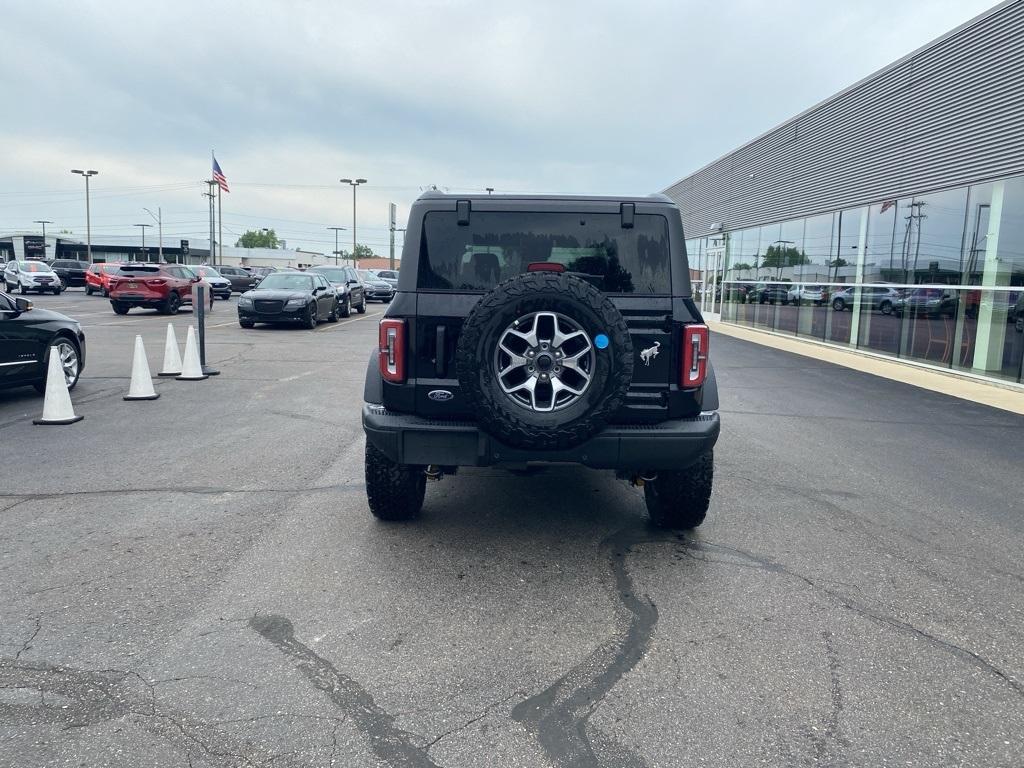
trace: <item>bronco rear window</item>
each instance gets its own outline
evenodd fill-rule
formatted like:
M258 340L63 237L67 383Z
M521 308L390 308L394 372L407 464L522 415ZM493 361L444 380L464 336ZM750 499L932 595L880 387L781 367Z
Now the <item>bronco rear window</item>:
M471 291L489 290L501 281L525 272L531 263L552 262L562 264L567 272L586 274L601 291L612 293L671 294L668 221L663 215L635 215L633 228L622 228L620 214L533 212L473 212L468 226L458 226L455 212L434 211L425 215L422 235L418 280L420 289Z

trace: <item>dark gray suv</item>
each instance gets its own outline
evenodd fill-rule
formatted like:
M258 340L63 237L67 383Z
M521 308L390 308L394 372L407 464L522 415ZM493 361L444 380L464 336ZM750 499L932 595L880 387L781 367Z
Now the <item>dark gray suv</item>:
M679 209L662 194L644 198L457 196L428 191L411 208L397 294L380 323L378 347L369 360L364 393L363 422L366 435L365 474L370 511L380 519L411 519L420 513L427 479L455 473L459 466L501 466L513 469L570 462L612 471L643 488L649 514L658 525L686 529L702 523L709 505L713 476L713 448L720 430L717 386L708 354L709 332L692 297Z

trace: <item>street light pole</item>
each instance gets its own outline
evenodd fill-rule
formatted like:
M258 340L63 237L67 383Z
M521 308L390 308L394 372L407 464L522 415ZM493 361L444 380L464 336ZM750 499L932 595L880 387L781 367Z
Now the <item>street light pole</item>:
M91 250L91 223L90 208L89 181L90 177L98 175L98 171L94 170L88 170L72 169L71 173L83 176L85 178L86 196L87 222L87 260L92 263Z
M342 178L339 182L351 184L353 191L353 249L352 256L353 266L356 267L356 248L357 244L356 235L356 192L358 185L366 183L367 179L359 178L354 180L347 178Z
M158 235L159 239L158 254L159 252L158 258L160 263L164 262L162 247L162 209L158 206L158 215L154 215L147 207L142 209L149 214L158 224Z
M35 220L34 223L40 223L42 226L42 231L43 245L44 251L43 253L45 261L46 255L46 250L48 246L46 242L46 224L54 222L47 220ZM56 252L54 253L55 257L56 257Z
M344 227L332 226L327 228L335 231L335 247L334 251L336 267L338 265L339 253L338 232L347 229Z
M143 224L135 224L134 226L141 228L142 232L142 260L146 260L145 237L145 229L152 226L151 224L145 223Z

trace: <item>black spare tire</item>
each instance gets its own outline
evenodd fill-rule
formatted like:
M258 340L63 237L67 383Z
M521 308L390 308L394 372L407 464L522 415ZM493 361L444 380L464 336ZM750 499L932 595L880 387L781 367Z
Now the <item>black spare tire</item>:
M612 302L591 284L571 274L532 271L500 283L476 304L463 325L456 352L456 371L461 390L482 428L509 446L545 450L569 449L586 441L605 426L609 418L621 408L633 374L633 351L627 323Z

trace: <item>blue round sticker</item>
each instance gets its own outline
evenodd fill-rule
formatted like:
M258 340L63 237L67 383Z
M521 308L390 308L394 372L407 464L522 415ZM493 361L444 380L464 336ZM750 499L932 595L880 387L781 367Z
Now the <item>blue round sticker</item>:
M604 349L608 347L609 343L609 338L604 334L598 334L594 340L595 346L599 349Z

